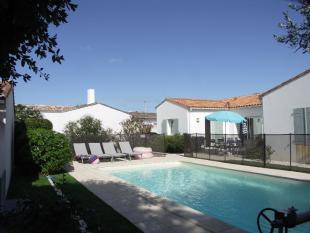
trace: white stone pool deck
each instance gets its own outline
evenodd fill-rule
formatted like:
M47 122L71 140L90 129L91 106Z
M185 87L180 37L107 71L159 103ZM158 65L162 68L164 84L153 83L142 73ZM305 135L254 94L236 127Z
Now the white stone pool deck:
M187 232L198 233L202 232L209 233L240 233L244 231L193 209L158 196L146 190L128 183L128 182L108 174L113 168L128 168L138 166L152 166L152 164L159 164L168 166L176 162L187 162L235 170L261 174L305 181L310 181L310 174L246 166L184 157L177 155L168 155L165 157L155 157L150 159L112 162L103 162L95 165L73 162L73 169L69 173L88 189L135 225L144 232L149 233L157 233L161 232L168 233L183 233Z

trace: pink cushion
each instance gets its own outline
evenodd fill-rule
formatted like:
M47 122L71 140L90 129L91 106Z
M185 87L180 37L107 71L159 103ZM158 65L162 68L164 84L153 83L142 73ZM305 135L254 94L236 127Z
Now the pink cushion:
M143 155L136 155L135 158L138 159L149 158L153 157L152 150L152 148L148 147L136 147L132 150L136 153L140 153Z

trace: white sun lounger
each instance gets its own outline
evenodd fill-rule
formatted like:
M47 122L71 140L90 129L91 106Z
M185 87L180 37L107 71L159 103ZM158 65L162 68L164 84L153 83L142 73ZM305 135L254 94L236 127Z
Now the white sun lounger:
M73 145L75 153L76 158L80 158L82 162L83 164L85 159L87 159L88 160L90 156L87 151L85 143L73 143Z
M102 144L105 154L110 155L114 158L123 158L127 157L127 155L123 153L117 153L115 149L114 144L113 142L103 142Z
M110 159L112 162L113 158L113 155L104 154L101 148L100 143L88 143L90 150L92 155L95 155L99 157L99 159Z
M119 142L119 145L122 153L127 154L131 160L131 157L140 156L142 159L142 153L138 152L135 152L133 151L131 146L129 142L127 141L122 141L124 142Z

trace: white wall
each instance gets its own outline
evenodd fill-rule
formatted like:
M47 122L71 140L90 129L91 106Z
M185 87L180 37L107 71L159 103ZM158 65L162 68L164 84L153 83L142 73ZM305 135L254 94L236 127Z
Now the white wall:
M101 104L97 104L70 111L57 113L55 112L42 112L43 117L49 120L53 123L53 129L58 132L63 132L64 128L69 121L76 121L84 116L88 115L100 120L101 120L103 128L111 128L113 131L118 132L122 129L120 123L130 117L130 115L126 113L109 107Z
M192 133L205 134L205 118L210 114L218 110L208 109L188 109L172 103L166 101L157 107L157 125L159 134L163 133L162 130L162 124L163 120L174 119L179 119L179 133ZM250 117L254 118L254 123L255 133L262 133L262 120L263 112L262 107L248 107L244 108L235 109L231 110L245 117ZM238 134L238 130L236 124L230 123L226 123L226 132L225 129L225 124L223 124L223 128L222 133L231 134ZM214 125L211 121L211 133L216 133ZM196 120L199 119L199 122Z
M310 94L309 90L310 84L310 74L309 74L292 82L274 91L263 97L263 104L264 126L264 133L269 134L283 134L294 133L293 110L295 108L301 108L310 107Z
M162 103L162 104L158 106L156 110L157 114L157 133L161 134L166 132L162 132L162 123L164 120L173 119L178 119L178 130L180 134L187 133L188 131L188 110L185 108L175 104L173 104L167 101L166 101Z
M13 148L14 126L14 102L13 91L11 91L9 95L5 100L5 109L1 109L0 116L0 177L2 176L4 171L5 171L5 177L6 175L5 183L4 196L1 197L4 198L5 194L6 196L9 187L11 176L11 172L13 153ZM0 205L1 203L4 200L0 200Z
M204 134L205 132L205 117L206 117L210 114L217 111L218 110L211 110L213 109L208 110L204 109L192 109L190 113L189 112L190 119L189 128L189 132L192 133ZM263 114L262 107L247 107L245 108L233 109L229 111L231 111L235 112L239 114L244 117L248 117L255 118L254 121L255 133L261 133L261 128L262 128L261 124L256 123L258 118L259 118L261 123ZM236 124L232 123L226 123L226 134L238 134L238 130ZM211 121L211 133L216 133L214 127L213 123ZM225 123L223 123L223 128L222 133L225 133ZM197 123L197 118L199 119L199 123Z
M189 133L194 134L192 133L205 134L205 118L209 115L215 112L217 110L203 110L193 109L189 114L189 118L190 124L189 122L190 128ZM236 124L230 123L226 123L226 134L235 134L239 133L237 131ZM220 133L215 131L215 125L212 121L211 123L211 133ZM224 135L225 131L225 125L223 122L222 127L222 132ZM199 120L198 124L197 122L197 117Z
M254 134L262 134L263 132L263 123L264 125L263 118L263 107L261 106L257 107L247 107L236 109L230 110L237 113L244 117L253 118L253 122Z

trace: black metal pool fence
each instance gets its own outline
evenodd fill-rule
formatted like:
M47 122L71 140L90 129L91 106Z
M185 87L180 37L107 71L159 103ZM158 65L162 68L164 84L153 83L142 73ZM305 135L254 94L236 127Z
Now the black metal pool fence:
M188 157L226 162L238 164L289 170L306 172L310 172L310 134L264 134L254 135L250 137L248 135L226 134L212 134L207 137L203 134L184 134L184 155Z
M289 170L306 172L310 172L310 134L262 134L250 136L246 135L230 134L212 134L206 137L205 134L187 134L172 136L168 136L161 134L116 134L99 137L87 136L71 139L72 142L82 142L87 143L91 142L124 141L130 141L132 148L140 146L147 147L151 147L154 152L182 153L186 156L195 158L212 160L238 164Z

